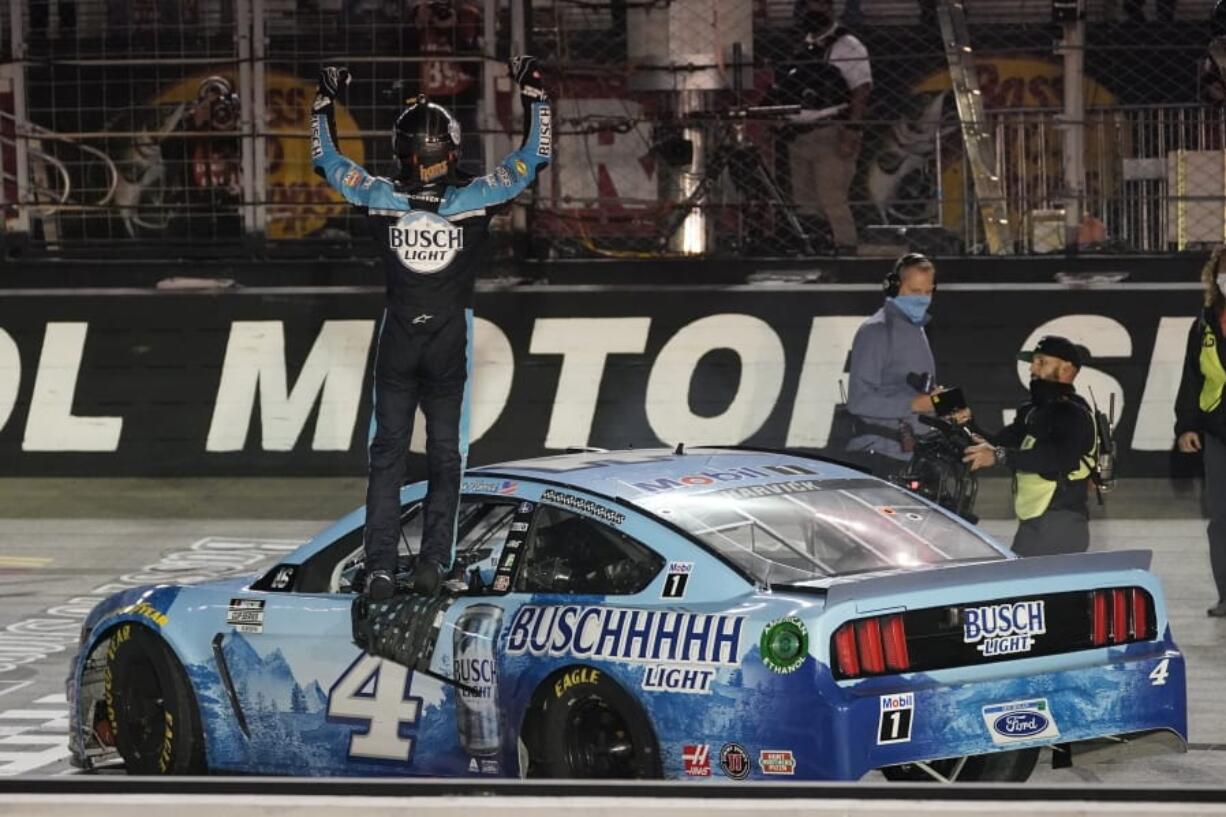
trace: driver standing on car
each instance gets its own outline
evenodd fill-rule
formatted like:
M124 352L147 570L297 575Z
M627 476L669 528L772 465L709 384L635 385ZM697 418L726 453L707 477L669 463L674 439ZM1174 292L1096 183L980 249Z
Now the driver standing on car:
M873 472L883 476L899 471L911 459L915 435L926 430L918 421L918 413L933 413L932 391L935 378L935 363L924 328L930 319L929 310L935 288L935 265L921 253L909 252L898 258L883 282L885 304L858 328L852 345L849 375L850 385L847 408L853 419L853 435L847 445L848 458L871 468Z
M1020 406L1012 423L994 435L974 429L983 442L966 448L963 460L975 471L995 465L1006 465L1014 471L1014 505L1019 524L1011 549L1021 557L1085 552L1089 548L1088 503L1089 483L1097 450L1097 438L1093 411L1072 386L1087 353L1065 337L1049 336L1041 338L1033 351L1019 353L1018 359L1031 365L1030 399Z
M457 169L461 137L459 123L448 110L420 95L399 113L390 135L396 170L391 178L374 176L339 152L333 112L337 95L349 80L348 70L330 66L323 69L313 107L311 149L316 172L365 215L383 257L386 280L386 305L380 325L374 362L374 428L370 442L364 547L368 571L365 591L373 600L385 600L396 592L397 544L401 534L401 492L415 412L420 405L425 418L428 489L423 502L422 542L412 581L414 592L432 596L453 566L460 486L468 445L468 400L472 355L472 304L476 277L488 258L490 220L533 182L552 157L552 113L542 76L534 57L513 58L510 72L520 91L526 128L521 146L503 159L489 175L473 178Z

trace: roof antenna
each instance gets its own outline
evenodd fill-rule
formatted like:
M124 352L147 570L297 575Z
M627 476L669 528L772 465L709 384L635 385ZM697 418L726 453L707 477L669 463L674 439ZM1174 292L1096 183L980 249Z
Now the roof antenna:
M684 455L684 442L679 442L674 452L675 455L679 456Z

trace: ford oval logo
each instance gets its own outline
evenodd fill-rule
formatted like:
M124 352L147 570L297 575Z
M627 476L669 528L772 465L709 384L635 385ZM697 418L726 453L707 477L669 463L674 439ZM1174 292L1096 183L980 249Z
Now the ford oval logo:
M1030 737L1040 734L1048 727L1049 721L1047 717L1037 712L1030 711L1008 713L997 717L993 724L993 729L1002 736L1018 738Z

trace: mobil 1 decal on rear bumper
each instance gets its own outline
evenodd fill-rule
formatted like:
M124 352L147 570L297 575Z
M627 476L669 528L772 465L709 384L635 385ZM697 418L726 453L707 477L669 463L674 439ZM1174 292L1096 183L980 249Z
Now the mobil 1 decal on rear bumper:
M526 605L518 610L509 629L507 654L512 656L521 654L563 656L592 661L601 660L645 664L641 687L649 691L706 694L718 669L740 667L745 617L741 616L573 605L555 606Z
M880 696L878 735L877 743L881 745L910 742L915 706L915 697L913 691L897 694Z

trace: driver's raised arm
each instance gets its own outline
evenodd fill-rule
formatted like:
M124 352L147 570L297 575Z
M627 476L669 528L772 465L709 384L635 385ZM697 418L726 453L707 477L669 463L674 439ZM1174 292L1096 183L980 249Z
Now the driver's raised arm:
M512 76L519 85L524 113L524 135L520 147L510 153L487 175L479 178L462 188L450 190L439 211L441 215L452 215L480 209L493 209L510 202L534 182L540 170L548 165L552 157L553 135L552 109L537 62L532 56L514 58L510 65Z
M350 203L358 207L370 207L406 210L411 209L405 196L396 195L393 183L385 178L371 175L361 166L340 152L336 135L335 114L335 101L340 89L349 83L351 77L347 68L329 67L322 68L312 109L311 128L311 153L314 170Z

